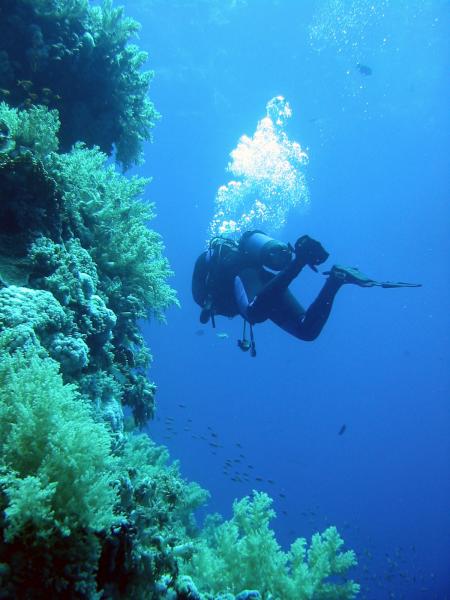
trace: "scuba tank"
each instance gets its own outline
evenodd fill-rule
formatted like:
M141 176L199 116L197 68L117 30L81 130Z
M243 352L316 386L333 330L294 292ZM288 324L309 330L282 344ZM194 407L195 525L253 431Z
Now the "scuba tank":
M256 266L265 267L274 271L280 271L286 267L292 260L292 247L267 235L260 230L244 232L239 242L239 250L247 259L250 264Z

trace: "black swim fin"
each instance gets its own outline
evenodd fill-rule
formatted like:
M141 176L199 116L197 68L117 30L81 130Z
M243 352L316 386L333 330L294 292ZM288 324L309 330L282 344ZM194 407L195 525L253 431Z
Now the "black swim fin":
M334 265L330 271L324 272L324 274L335 278L343 283L349 283L357 285L361 287L374 287L376 286L384 288L417 287L421 287L421 284L402 282L380 281L374 280L363 273L356 268L342 266L340 265Z
M385 288L397 288L404 287L413 288L422 287L422 284L418 283L398 282L394 282L387 281L383 282L374 282L373 285Z

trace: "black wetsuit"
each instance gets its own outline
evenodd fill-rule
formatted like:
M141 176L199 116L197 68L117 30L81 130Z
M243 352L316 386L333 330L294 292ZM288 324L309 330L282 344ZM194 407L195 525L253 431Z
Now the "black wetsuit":
M193 274L192 289L194 298L201 307L206 305L208 293L211 297L212 311L216 314L232 317L239 314L251 324L259 323L269 319L281 328L300 340L311 341L318 337L329 316L334 298L342 283L331 278L327 279L318 296L308 309L303 308L288 288L293 279L298 275L305 264L295 257L284 269L275 274L259 266L249 265L243 254L236 250L216 271L209 286L205 286L205 280L209 271L209 251L205 252L197 259Z

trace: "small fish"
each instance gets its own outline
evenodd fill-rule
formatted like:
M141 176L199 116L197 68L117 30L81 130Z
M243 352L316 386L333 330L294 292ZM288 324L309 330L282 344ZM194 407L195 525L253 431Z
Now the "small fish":
M228 339L229 337L229 335L225 332L219 332L215 335L220 339Z
M18 80L17 83L18 86L23 88L25 91L29 91L33 86L33 82L29 80Z
M8 97L10 95L10 91L6 89L2 88L0 88L0 95L5 96L3 97Z
M346 424L343 424L339 430L338 433L338 435L343 435L346 430Z
M204 336L205 332L203 329L198 329L195 331L195 335L200 336L198 337L203 336Z
M361 63L357 63L356 67L362 75L367 76L373 75L372 74L372 68L367 65L365 65Z
M179 403L178 406L178 407L182 408L186 408L186 405L184 404Z

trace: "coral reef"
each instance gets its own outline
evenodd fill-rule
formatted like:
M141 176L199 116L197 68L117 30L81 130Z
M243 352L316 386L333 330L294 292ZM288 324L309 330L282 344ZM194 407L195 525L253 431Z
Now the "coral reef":
M11 351L12 331L0 334L0 506L3 516L0 520L2 535L0 542L0 582L2 598L30 598L47 597L94 598L101 597L156 598L164 580L171 589L177 586L177 557L190 555L192 551L190 540L196 529L192 514L195 508L204 503L208 494L195 483L188 484L180 476L177 463L168 465L168 451L153 444L146 435L127 434L119 451L111 453L113 438L107 427L96 420L96 412L73 384L64 384L57 362L47 357L38 342Z
M147 438L124 434L124 405L129 405L136 425L142 427L153 414L155 387L146 376L151 356L138 327L138 319L151 315L162 320L167 307L178 302L166 279L171 275L159 236L148 228L153 209L141 199L146 180L126 178L105 165L106 154L77 144L68 154L57 154L59 117L45 106L19 110L0 103L0 126L3 136L0 151L0 377L0 510L0 584L2 598L54 597L99 598L107 590L118 597L131 597L154 598L157 581L166 576L168 590L175 590L177 573L176 551L187 552L193 529L192 510L207 497L202 489L181 479L177 464L167 465L167 452L155 448Z
M341 582L327 581L330 576L344 575L348 569L357 564L354 551L340 552L343 542L335 527L330 527L322 534L314 534L308 551L306 539L299 538L292 545L290 551L286 553L281 550L269 525L270 520L276 516L275 511L271 508L272 500L266 493L253 491L253 496L234 502L232 520L223 523L216 517L210 517L209 522L196 544L192 559L184 565L185 572L192 576L199 586L212 594L231 591L235 593L245 588L257 588L264 599L305 600L316 598L327 599L350 599L355 597L360 586L348 578Z
M95 597L95 566L101 550L95 532L111 529L118 518L114 515L117 493L113 485L115 458L110 454L111 439L106 427L94 421L89 403L80 398L74 385L64 385L56 361L39 356L39 345L30 344L25 350L19 348L10 354L7 350L13 332L9 331L0 336L0 496L2 539L0 546L0 562L8 566L1 578L2 598L40 597L39 593L63 591L76 598L75 591L84 587L88 597Z
M168 452L139 431L154 414L156 385L147 378L151 355L139 329L139 319L152 317L163 321L166 309L178 302L168 280L171 274L160 236L148 227L154 208L142 199L147 180L122 176L107 160L115 145L119 162L126 168L139 158L142 140L147 139L156 114L146 95L151 74L139 71L146 56L127 42L138 26L107 1L93 7L85 0L2 0L0 12L0 144L0 599L5 600L42 598L172 600L252 600L353 597L358 588L351 580L344 584L326 582L330 574L341 574L355 562L353 552L339 553L342 542L334 528L314 537L307 552L304 540L296 540L288 554L281 551L267 523L273 515L268 497L261 493L235 503L233 520L219 525L213 518L202 533L197 527L194 511L208 499L208 492L181 477L178 462L170 462Z
M168 590L177 586L178 558L191 556L193 551L191 539L197 529L192 512L205 502L209 494L194 482L189 484L180 477L178 463L168 464L169 456L167 450L154 444L147 435L136 435L127 435L119 458L118 485L121 509L127 519L121 530L104 547L98 578L100 584L111 592L113 580L116 592L131 598L155 598L164 597L162 590ZM119 553L116 547L123 544Z
M90 6L86 0L3 0L0 7L0 98L17 108L28 108L37 104L59 109L62 124L60 138L62 151L68 151L76 141L82 140L90 146L96 145L109 155L116 149L116 159L126 168L141 160L142 142L151 138L151 130L159 116L147 95L150 82L153 76L152 71L141 71L148 56L128 41L139 31L139 23L125 16L122 8L112 8L112 1L106 0L99 6Z
M49 305L58 306L63 317L55 325L52 337L34 329L32 318L27 321L49 354L59 362L66 381L76 381L91 399L98 401L99 386L105 389L115 385L114 401L107 392L105 398L115 431L120 431L120 420L117 407L111 408L118 398L131 407L140 426L153 416L155 387L145 377L151 357L137 326L138 319L151 315L163 320L165 308L177 302L175 294L167 283L170 272L159 236L146 226L153 216L152 206L140 200L147 180L135 177L128 179L116 172L113 166L105 166L106 156L97 149L89 149L79 144L66 154L56 154L59 121L56 114L45 107L17 110L0 103L0 122L7 128L9 144L0 155L0 185L5 199L0 208L0 279L14 288L2 293L21 297L15 302L31 302L31 296L15 288L24 286L48 292ZM9 315L0 314L5 326L11 327L19 324ZM45 313L37 303L34 309L42 318Z

